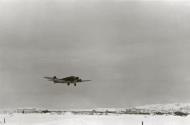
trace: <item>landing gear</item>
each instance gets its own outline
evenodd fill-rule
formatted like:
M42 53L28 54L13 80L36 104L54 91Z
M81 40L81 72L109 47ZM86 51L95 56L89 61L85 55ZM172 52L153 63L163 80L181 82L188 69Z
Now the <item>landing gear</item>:
M74 86L76 86L76 83L74 83Z
M71 83L67 83L68 87L70 84Z

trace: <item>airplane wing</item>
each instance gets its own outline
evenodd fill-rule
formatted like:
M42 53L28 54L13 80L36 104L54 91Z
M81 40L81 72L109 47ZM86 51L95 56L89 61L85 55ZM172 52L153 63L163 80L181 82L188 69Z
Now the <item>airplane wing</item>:
M48 80L49 81L53 81L55 79L52 77L42 77Z
M42 77L49 80L54 79L51 77Z
M87 82L92 80L81 80L81 82Z

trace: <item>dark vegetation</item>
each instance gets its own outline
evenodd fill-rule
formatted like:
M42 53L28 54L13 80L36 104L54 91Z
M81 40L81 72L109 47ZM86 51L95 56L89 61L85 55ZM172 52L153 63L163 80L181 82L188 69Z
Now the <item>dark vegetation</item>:
M178 116L187 116L188 114L189 113L185 113L180 111L177 111L173 113Z

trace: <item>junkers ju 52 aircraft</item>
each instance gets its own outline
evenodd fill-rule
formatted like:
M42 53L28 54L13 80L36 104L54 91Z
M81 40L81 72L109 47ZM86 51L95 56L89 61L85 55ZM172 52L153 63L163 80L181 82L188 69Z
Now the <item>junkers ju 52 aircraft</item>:
M87 82L92 80L83 80L80 78L76 76L71 76L63 78L58 78L55 76L51 77L43 77L46 79L55 83L60 83L67 84L69 87L70 84L74 84L75 87L77 83L80 82Z

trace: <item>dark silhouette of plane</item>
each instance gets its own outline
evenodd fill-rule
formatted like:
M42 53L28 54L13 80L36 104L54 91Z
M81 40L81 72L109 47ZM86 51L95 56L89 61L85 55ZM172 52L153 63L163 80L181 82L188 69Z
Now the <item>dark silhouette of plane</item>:
M92 80L83 80L80 78L76 76L71 76L63 78L60 78L60 79L55 76L51 77L43 77L46 79L55 83L60 83L67 84L69 87L70 84L74 84L75 87L77 83L80 82L87 82Z

